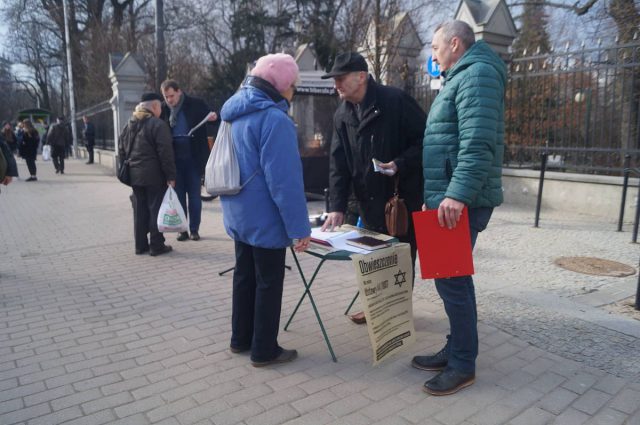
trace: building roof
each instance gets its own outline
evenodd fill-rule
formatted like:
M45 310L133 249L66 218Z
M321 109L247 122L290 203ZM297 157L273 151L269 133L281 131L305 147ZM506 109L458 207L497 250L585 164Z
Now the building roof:
M493 15L501 0L462 0L459 5L455 15L457 17L461 7L466 4L475 21L476 25L483 25L487 23Z

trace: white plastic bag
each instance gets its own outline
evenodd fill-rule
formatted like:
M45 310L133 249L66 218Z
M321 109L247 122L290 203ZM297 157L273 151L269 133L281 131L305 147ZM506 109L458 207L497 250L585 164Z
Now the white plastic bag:
M163 199L157 218L157 224L159 232L184 232L188 231L188 224L186 216L175 191L172 187L168 187Z
M49 145L44 145L42 149L42 157L43 161L47 161L51 160L51 146Z
M209 157L205 170L205 188L208 194L216 196L221 195L230 195L237 194L242 188L240 181L240 172L238 162L233 144L233 140L231 130L231 123L222 120L216 139L215 143Z

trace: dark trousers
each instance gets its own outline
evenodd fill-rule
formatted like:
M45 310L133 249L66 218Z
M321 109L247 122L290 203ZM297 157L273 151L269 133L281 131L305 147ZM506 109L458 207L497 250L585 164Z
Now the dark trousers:
M251 361L266 361L271 360L280 355L282 349L278 346L277 339L279 328L282 299L286 248L272 249L260 248L236 241L235 246L236 261L233 280L232 325L231 347L245 349L251 348Z
M201 211L202 207L201 192L201 178L194 160L188 159L184 159L176 158L176 184L175 189L179 200L188 218L189 224L189 230L192 232L198 232L201 221Z
M86 147L88 155L88 162L90 163L94 163L94 144L87 144Z
M158 213L166 190L166 185L159 186L133 186L133 198L132 200L134 212L134 227L135 249L143 252L149 248L153 251L159 251L164 245L165 239L162 233L158 231L157 222ZM149 239L146 237L149 233Z
M443 302L446 313L449 319L450 327L448 367L466 373L475 373L475 362L478 352L477 314L475 292L472 276L463 276L445 279L435 279L436 288ZM474 247L479 232L483 231L487 226L494 208L475 208L469 210L469 219L472 247Z
M57 171L64 172L65 147L62 146L53 145L51 149L53 153L51 153L54 166Z
M37 169L36 164L36 158L34 157L25 157L25 159L29 172L31 176L36 176Z

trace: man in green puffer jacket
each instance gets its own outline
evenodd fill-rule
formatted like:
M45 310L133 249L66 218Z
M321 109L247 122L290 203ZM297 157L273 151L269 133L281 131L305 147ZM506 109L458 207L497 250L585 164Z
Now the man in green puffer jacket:
M483 41L476 42L472 29L463 21L451 21L440 26L436 31L432 42L433 58L439 65L444 75L443 85L429 112L423 144L424 209L438 209L438 219L441 226L456 227L464 208L468 207L472 247L479 232L486 228L494 208L503 202L501 178L504 143L504 94L506 82L506 66L498 55ZM450 322L450 334L443 349L437 354L413 357L412 365L418 369L441 372L424 384L424 391L434 395L449 395L475 382L475 362L478 352L477 315L473 280L471 276L434 280Z

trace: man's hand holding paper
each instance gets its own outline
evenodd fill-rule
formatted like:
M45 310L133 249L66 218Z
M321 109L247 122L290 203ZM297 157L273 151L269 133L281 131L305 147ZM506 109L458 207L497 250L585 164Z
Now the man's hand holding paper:
M395 175L397 171L397 167L394 161L389 162L387 163L383 163L376 159L372 157L372 161L374 168L374 172L379 172L385 175L390 176Z

